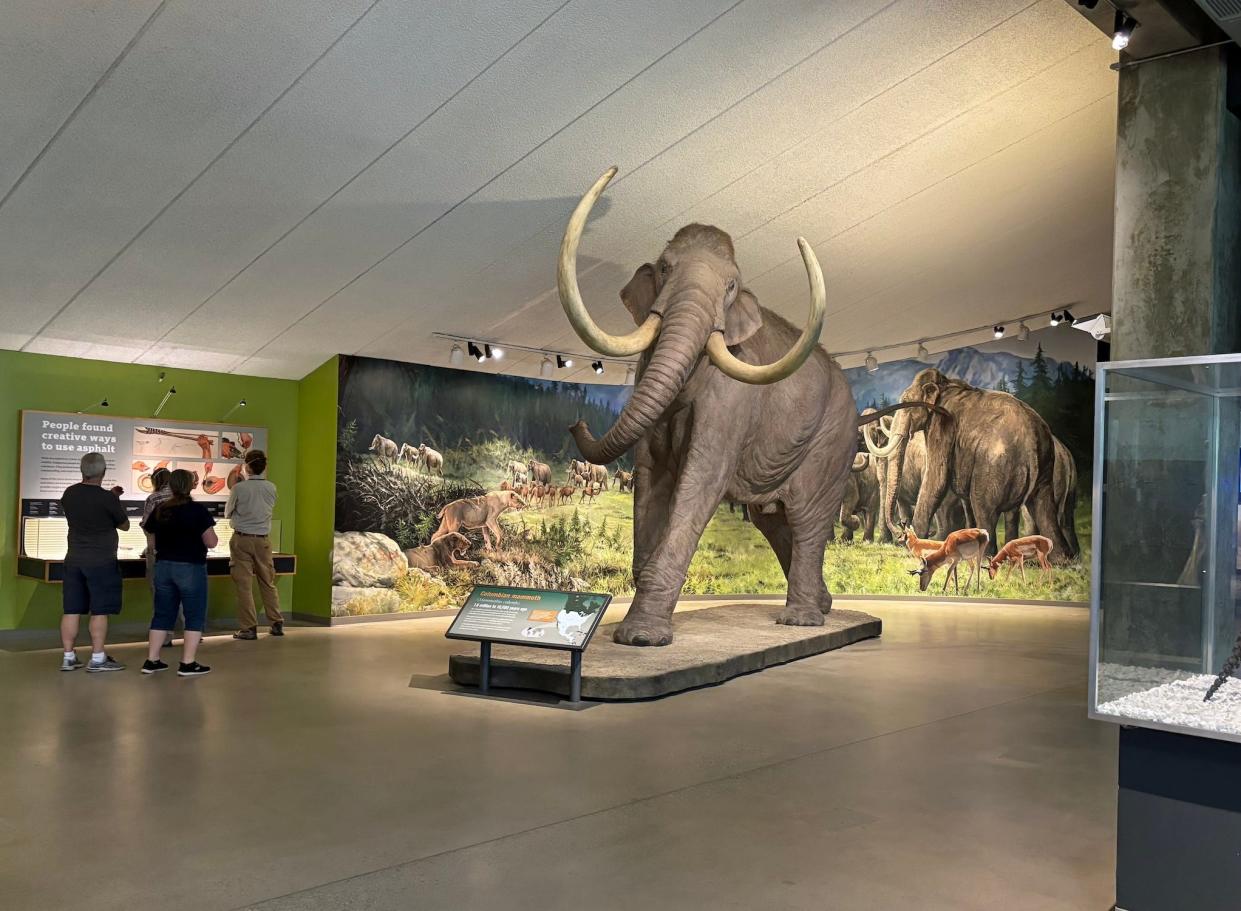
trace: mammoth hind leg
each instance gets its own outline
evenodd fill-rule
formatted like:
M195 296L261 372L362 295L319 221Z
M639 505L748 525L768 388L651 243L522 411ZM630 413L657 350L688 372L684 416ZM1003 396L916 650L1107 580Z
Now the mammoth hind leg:
M792 542L788 580L789 584L786 605L777 622L788 625L818 626L824 623L824 615L830 611L832 600L825 583L823 573L824 556L835 513L824 500L804 506L786 507Z
M753 523L765 537L773 549L787 580L789 575L792 560L793 542L793 533L783 509L775 513L763 513L757 510L753 514Z

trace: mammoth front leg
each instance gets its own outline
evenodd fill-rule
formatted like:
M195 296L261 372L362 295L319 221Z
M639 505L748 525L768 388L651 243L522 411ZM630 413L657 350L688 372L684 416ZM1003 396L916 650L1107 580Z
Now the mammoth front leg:
M663 646L672 642L671 616L684 583L687 571L703 531L723 498L727 483L734 471L739 445L717 433L705 445L691 442L676 480L666 523L662 530L649 525L652 510L643 516L641 534L648 540L658 534L656 545L645 553L640 571L636 576L636 594L626 617L616 630L614 640L622 644L641 646ZM635 526L635 550L638 539Z
M633 552L632 571L635 582L640 576L643 568L658 544L664 528L667 524L675 488L676 478L663 462L657 462L653 455L649 441L644 438L637 445L635 455L635 474L632 488L634 493L633 514Z

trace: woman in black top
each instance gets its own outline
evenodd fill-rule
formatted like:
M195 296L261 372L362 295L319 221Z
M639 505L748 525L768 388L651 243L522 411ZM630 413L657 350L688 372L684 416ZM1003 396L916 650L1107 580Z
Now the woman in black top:
M150 629L148 658L141 670L146 675L167 669L168 665L159 660L160 650L175 624L179 608L183 612L185 628L182 659L178 672L179 676L198 676L209 672L210 668L198 663L195 658L205 625L207 608L207 583L206 560L207 550L218 543L214 520L203 505L192 500L191 493L195 482L192 474L184 469L171 472L169 484L171 495L157 506L145 525L145 530L154 537L156 558L155 571L154 615Z

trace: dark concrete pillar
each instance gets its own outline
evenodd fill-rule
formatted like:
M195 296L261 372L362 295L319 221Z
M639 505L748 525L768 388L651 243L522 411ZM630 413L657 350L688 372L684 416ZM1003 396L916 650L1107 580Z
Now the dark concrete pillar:
M1114 239L1112 359L1118 360L1220 353L1241 350L1241 121L1228 110L1229 50L1221 47L1124 68L1119 75Z
M1241 123L1228 109L1229 54L1217 48L1126 68L1120 73L1116 173L1112 359L1123 360L1241 351ZM1120 740L1120 787L1118 805L1117 908L1127 911L1230 911L1241 906L1241 870L1236 846L1241 843L1241 745L1150 730L1122 729ZM1163 481L1156 476L1137 480L1155 491Z

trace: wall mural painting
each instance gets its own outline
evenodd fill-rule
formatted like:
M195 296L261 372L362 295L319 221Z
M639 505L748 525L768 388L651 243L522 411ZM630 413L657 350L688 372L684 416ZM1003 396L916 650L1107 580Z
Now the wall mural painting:
M583 462L567 428L581 420L596 428L613 425L632 387L546 381L354 357L341 357L333 611L338 616L457 608L475 583L633 594L633 467L631 454L606 467ZM859 412L917 398L935 403L943 412L912 408L887 417L862 434L823 571L833 594L917 595L929 576L927 592L990 599L1086 600L1088 593L1094 344L1086 334L1060 327L1032 333L1028 341L1008 340L946 352L924 361L908 360L846 371ZM774 552L740 506L723 504L709 524L689 567L685 594L783 593L788 586ZM919 574L925 556L950 532L977 526L987 531L985 546L951 573ZM1038 481L1039 466L1054 465L1051 485Z

